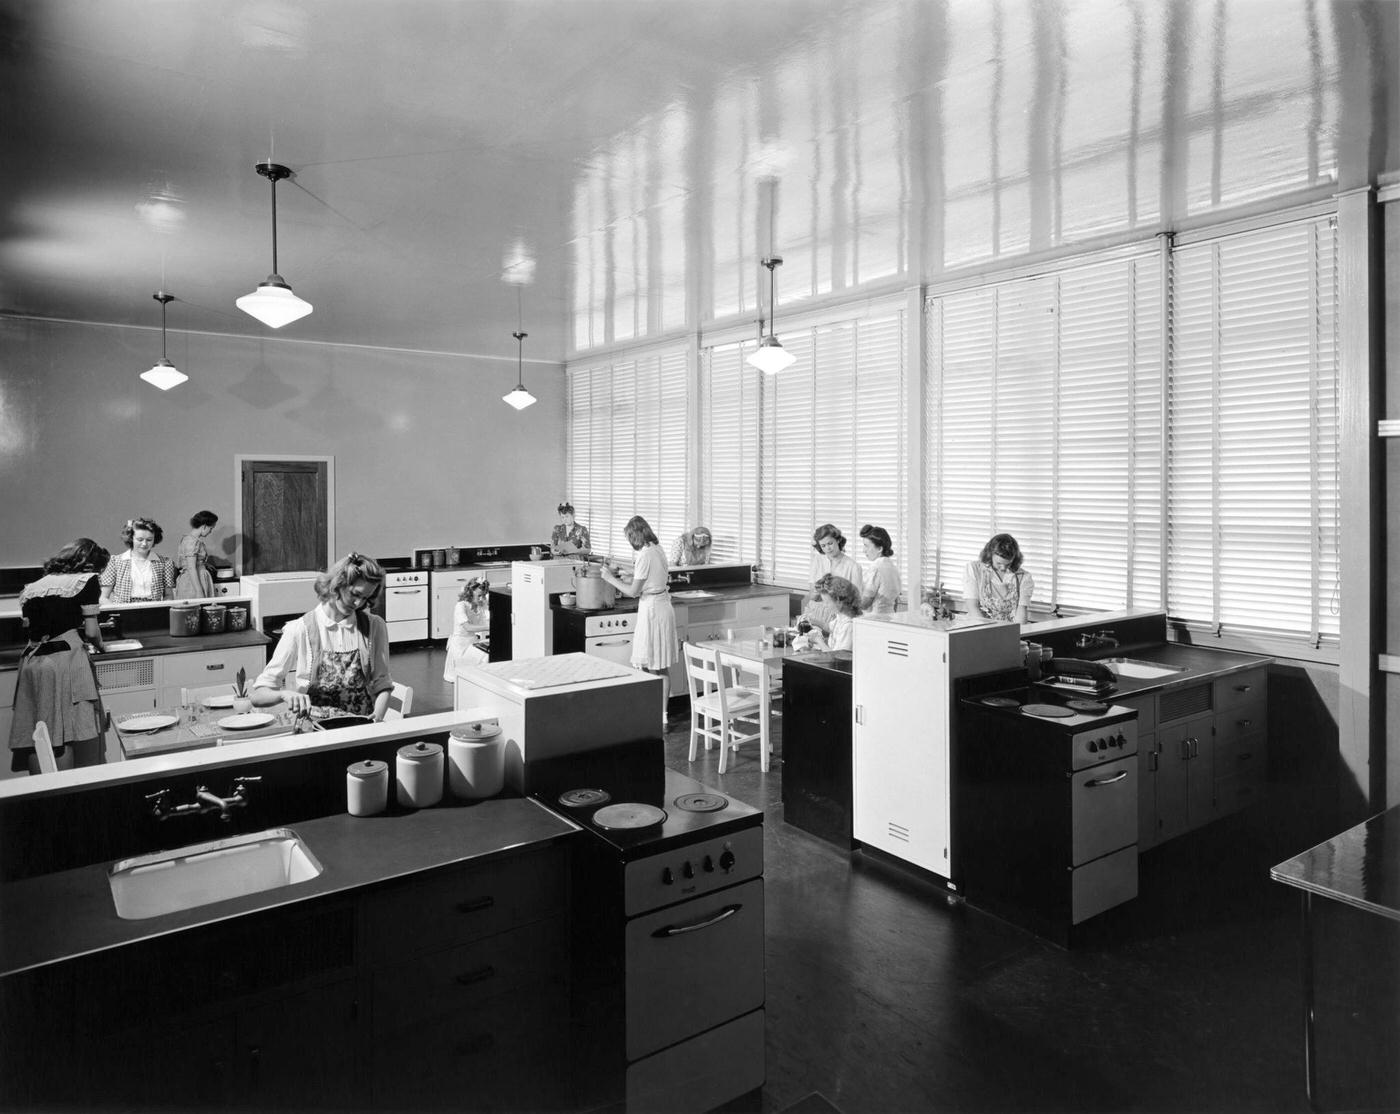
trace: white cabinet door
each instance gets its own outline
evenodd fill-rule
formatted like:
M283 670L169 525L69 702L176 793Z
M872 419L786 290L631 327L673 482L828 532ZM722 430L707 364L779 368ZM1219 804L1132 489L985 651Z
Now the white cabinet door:
M231 690L240 667L245 671L246 683L250 685L262 670L266 660L263 647L241 647L223 650L205 651L167 655L157 658L159 699L158 704L162 706L172 706L180 703L182 689L227 683Z

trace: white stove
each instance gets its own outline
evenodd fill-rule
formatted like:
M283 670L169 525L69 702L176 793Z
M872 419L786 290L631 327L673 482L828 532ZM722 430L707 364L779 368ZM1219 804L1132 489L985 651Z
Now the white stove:
M388 626L390 643L426 640L429 634L430 573L425 569L386 570L381 597L382 609L377 600L375 610L382 615Z

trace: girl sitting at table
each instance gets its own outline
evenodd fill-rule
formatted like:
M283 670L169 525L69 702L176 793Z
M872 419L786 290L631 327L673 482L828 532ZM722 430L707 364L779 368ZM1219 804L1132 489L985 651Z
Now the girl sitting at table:
M855 585L847 579L830 574L826 574L819 578L815 589L822 603L828 607L832 616L828 632L824 635L819 627L814 626L811 630L799 636L793 644L794 649L824 650L828 651L851 650L853 645L853 633L852 620L861 614L859 593Z
M444 680L454 683L459 667L464 664L481 664L486 662L487 656L474 646L484 637L483 628L489 627L489 580L485 575L470 578L463 586L453 610L453 632L447 641Z

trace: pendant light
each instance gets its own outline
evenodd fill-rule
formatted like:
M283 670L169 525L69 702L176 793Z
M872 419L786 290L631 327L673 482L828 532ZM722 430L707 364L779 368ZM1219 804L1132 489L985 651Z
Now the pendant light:
M523 340L528 334L518 329L511 334L517 341L518 350L517 354L518 380L517 386L502 396L502 400L518 411L533 404L538 400L523 385ZM518 323L523 325L523 297L518 286Z
M175 368L166 356L166 305L173 299L172 295L162 291L152 294L153 298L162 304L162 356L150 369L140 374L140 379L161 390L166 391L187 381L189 377Z
M269 162L256 164L256 172L270 180L272 192L272 273L253 292L236 299L236 305L269 327L278 328L312 313L313 305L296 296L278 272L277 248L276 185L279 180L291 177L291 172L287 167Z
M767 336L761 337L758 348L746 359L748 364L768 374L778 373L791 366L797 360L791 353L784 349L774 333L776 306L774 270L784 262L781 257L771 256L762 260L762 265L768 269L770 277L769 322L769 332Z

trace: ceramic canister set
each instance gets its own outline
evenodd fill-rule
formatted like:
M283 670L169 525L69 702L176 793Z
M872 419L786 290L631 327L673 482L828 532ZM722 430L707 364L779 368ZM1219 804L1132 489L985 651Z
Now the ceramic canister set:
M502 790L504 782L504 740L499 725L492 720L460 726L452 729L445 760L442 745L421 741L403 746L396 753L394 777L396 802L403 808L425 808L438 804L443 797L445 781L455 798L478 799L493 796ZM362 760L347 767L347 811L354 816L372 816L384 811L388 803L389 773L387 763L376 760Z

